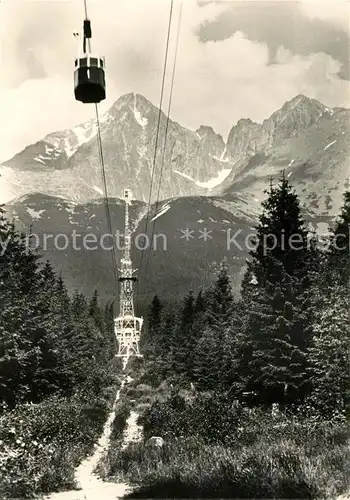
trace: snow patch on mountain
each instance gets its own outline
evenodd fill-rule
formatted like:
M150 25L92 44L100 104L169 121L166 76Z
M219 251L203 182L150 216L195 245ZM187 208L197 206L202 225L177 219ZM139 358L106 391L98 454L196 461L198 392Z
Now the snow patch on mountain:
M45 161L43 159L42 155L39 155L35 157L34 160L35 160L45 165L46 165Z
M210 190L219 185L226 179L233 169L224 169L219 172L218 173L217 177L211 179L205 182L201 182L197 181L195 182L197 186L205 188L207 188Z
M175 173L187 179L193 181L191 182L196 182L195 179L194 179L188 175L183 173L176 170L174 170L174 174Z
M217 177L210 179L209 180L204 182L198 181L197 181L188 175L183 173L176 170L173 172L195 183L196 186L209 189L210 190L220 185L228 176L231 173L232 169L224 169L220 171L219 170Z
M90 141L97 133L96 121L92 119L76 126L71 129L55 132L44 137L43 141L47 143L45 147L46 152L49 153L50 146L53 146L54 150L51 149L50 154L54 154L56 156L61 153L65 153L68 158L69 158L84 144ZM104 121L106 121L106 117L104 115Z
M326 150L331 146L337 142L337 140L334 140L334 141L325 146L324 150Z
M138 123L144 128L148 123L148 122L147 118L142 117L142 116L140 112L141 111L135 110L134 113L135 118Z
M220 157L220 161L228 161L228 159L225 160L225 156L227 151L226 145Z
M210 156L215 159L219 161L224 163L228 163L232 164L232 162L228 159L230 158L227 158L223 159L224 151L220 156L220 157L217 156L210 153L209 152L209 156Z
M103 196L104 194L102 190L96 186L93 186L93 188L95 191Z
M32 219L37 220L41 218L42 213L46 212L45 211L44 209L37 211L29 207L27 207L26 210L31 217Z
M73 214L75 211L76 204L72 202L68 202L70 203L67 203L67 205L65 209L68 213Z
M156 214L156 216L151 219L151 222L155 220L167 212L171 207L171 205L167 203L168 204L163 205L163 206L160 211Z
M97 131L96 123L95 122L91 123L91 121L88 122L84 124L75 127L71 130L75 133L78 143L78 147L79 147L90 140L96 135Z
M147 118L143 117L142 117L141 113L137 108L136 100L136 96L134 93L134 106L133 111L135 119L139 125L143 128L144 128L147 126L148 122Z

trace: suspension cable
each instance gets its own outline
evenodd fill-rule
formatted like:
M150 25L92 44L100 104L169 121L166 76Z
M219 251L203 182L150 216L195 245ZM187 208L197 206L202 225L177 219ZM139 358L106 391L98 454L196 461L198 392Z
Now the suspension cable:
M111 252L113 272L116 283L118 280L117 255L112 227L111 218L108 201L108 193L104 159L99 115L97 102L95 104L95 109L97 132L97 140L99 156L100 164L101 168L102 180L104 188L104 201L106 214L107 226L109 232L112 238L112 245ZM87 1L88 0L84 0L85 20L88 21ZM91 45L90 38L87 39L88 43L89 51L91 54ZM84 35L84 49L86 48L85 45L85 32Z
M183 1L181 0L177 32L175 49L174 64L173 62L172 76L170 92L167 114L167 119L166 123L164 143L163 148L161 164L160 174L158 186L157 197L155 207L155 213L157 213L159 201L161 184L162 180L162 175L164 166L166 146L168 130L172 100L173 90L174 86L175 74L177 59L180 32L182 16L182 9ZM153 239L155 231L156 219L154 219L153 222L152 236L150 241L153 242ZM147 262L145 268L145 272L147 269L150 261L151 253L151 245L149 251Z
M166 72L168 56L169 45L171 26L172 19L173 5L174 0L171 0L171 4L170 8L168 29L165 54L164 65L162 80L161 93L159 109L157 125L156 138L152 169L149 196L146 217L145 234L147 234L147 231L149 219L149 214L151 202L152 190L154 178L155 167L157 152L159 134L162 109L165 81ZM139 278L141 275L142 265L143 261L144 249L141 249L141 260L139 268ZM138 288L137 295L138 295L139 290Z
M112 247L111 251L113 270L114 276L117 283L118 281L117 256L115 245L110 213L108 201L108 192L107 185L105 168L101 135L99 115L98 111L98 107L95 102L95 108L97 128L97 132L99 155L102 173L102 178L104 189L104 198L106 215L108 231L112 238Z

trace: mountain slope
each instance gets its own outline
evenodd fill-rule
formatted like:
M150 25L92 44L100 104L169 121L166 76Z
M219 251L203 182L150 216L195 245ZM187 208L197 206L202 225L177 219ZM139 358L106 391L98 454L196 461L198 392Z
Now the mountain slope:
M145 204L135 201L131 204L132 250L132 259L135 267L139 267L142 260L137 298L139 304L158 292L164 297L177 297L191 288L195 290L210 283L215 275L214 266L226 256L235 279L235 286L237 290L247 254L244 239L248 233L253 233L252 225L254 220L248 213L248 206L237 197L230 205L231 212L225 209L220 199L205 197L188 197L168 200L151 208L146 231ZM105 208L102 200L82 205L41 194L35 194L21 198L6 206L8 215L15 220L17 225L28 233L31 226L31 246L39 249L44 259L50 259L57 271L61 273L71 292L77 288L88 295L96 287L99 291L102 299L117 299L118 287L113 278L109 237L102 239L108 232L106 225ZM113 232L123 234L124 214L124 202L114 198L110 203ZM122 238L116 240L118 261L121 256L122 242ZM148 237L149 246L145 246Z
M318 178L315 193L320 192L323 200L334 197L332 214L337 212L344 184L342 178L348 176L345 167L350 147L346 144L349 129L348 110L328 108L314 99L299 95L286 103L260 124L242 118L230 131L227 142L209 126L200 126L197 131L191 131L170 119L164 155L163 150L167 120L165 114L161 114L152 197L152 201L176 197L220 194L239 193L251 203L256 197L260 202L263 189L267 187L270 175L279 175L280 170L299 165L298 175L293 175L293 180L302 197L303 201L320 214L324 213L325 202L319 202L317 208L313 198L305 195L312 171ZM1 184L1 201L7 201L24 194L40 191L46 194L71 199L78 203L85 203L99 197L102 193L102 185L95 124L91 121L66 131L50 134L41 141L28 147L0 166ZM127 94L116 101L112 107L101 118L101 132L109 197L121 197L123 188L132 185L134 197L144 201L148 200L153 164L159 110L140 94ZM313 165L312 169L301 167L305 163ZM325 150L326 145L334 141L334 145ZM333 165L337 165L337 173L332 172Z
M283 170L292 183L301 199L302 205L309 213L315 216L333 216L339 214L342 203L342 194L349 185L350 171L349 157L350 131L350 110L336 109L332 113L326 112L303 132L283 140L280 145L259 150L248 159L241 161L240 167L232 177L228 178L220 187L225 199L230 199L230 195L240 194L244 199L260 203L265 197L263 190L267 188L271 178L277 180Z
M9 193L19 195L37 191L37 187L47 194L58 195L81 202L94 199L101 190L101 175L95 123L88 122L72 129L48 135L41 141L28 147L3 164L3 172ZM116 101L107 113L101 118L101 134L109 196L121 196L127 179L128 185L132 185L134 195L137 199L147 200L153 166L159 110L140 94L127 94ZM216 178L222 170L227 170L227 162L220 159L225 147L223 139L208 127L202 127L195 133L170 120L168 126L165 114L161 112L154 181L156 187L162 174L160 194L162 198L208 192L206 183ZM167 132L166 146L163 153L166 128ZM154 201L157 197L157 189L154 189ZM193 183L188 182L189 177L194 179Z
M235 292L239 289L250 247L250 238L254 236L260 206L256 203L251 203L237 194L231 193L224 198L220 196L172 198L151 206L146 218L147 207L145 203L133 200L130 209L130 221L132 232L132 260L140 278L136 295L138 307L143 306L156 293L165 298L177 298L190 290L195 291L210 284L215 277L215 267L223 258L227 258ZM38 248L44 259L49 259L57 271L61 273L70 291L77 289L88 295L97 287L102 299L116 300L118 296L118 285L115 281L112 270L111 241L107 227L104 200L81 204L37 193L16 200L6 207L9 217L15 220L17 226L29 234L30 227L32 247ZM125 205L121 199L109 199L112 227L117 249L118 268L120 264L123 241ZM320 216L304 211L304 215L315 228L326 230L331 220L330 216Z

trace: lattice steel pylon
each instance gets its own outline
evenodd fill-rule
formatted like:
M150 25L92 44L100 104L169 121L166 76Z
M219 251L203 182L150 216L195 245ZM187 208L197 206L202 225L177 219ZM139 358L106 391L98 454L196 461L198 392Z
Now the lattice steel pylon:
M131 253L131 234L129 224L129 208L132 197L130 189L124 189L125 211L125 224L124 247L123 255L121 262L120 276L119 280L121 284L120 289L120 307L119 316L114 319L114 324L115 332L118 343L118 351L117 356L128 358L131 356L142 356L139 351L139 343L143 322L143 317L136 317L134 313L133 290L133 286L137 279L134 275L137 270L132 268Z

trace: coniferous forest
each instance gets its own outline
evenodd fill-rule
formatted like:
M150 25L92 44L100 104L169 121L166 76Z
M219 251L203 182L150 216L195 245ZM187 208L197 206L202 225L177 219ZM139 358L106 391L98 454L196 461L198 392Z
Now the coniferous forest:
M101 432L120 382L118 376L119 366L115 361L115 342L112 305L107 305L101 311L96 291L89 300L77 292L69 298L62 279L53 270L49 263L39 264L38 257L27 248L24 235L18 233L0 210L0 232L1 250L7 245L0 257L0 385L1 403L0 426L0 498L31 498L33 493L44 493L74 487L74 469L86 454L90 453Z
M343 209L323 246L303 221L299 199L285 176L278 184L269 188L257 227L239 297L233 296L230 275L225 261L218 267L216 280L210 288L195 293L191 290L176 303L166 303L156 294L149 306L141 346L143 358L130 361L129 372L134 379L124 391L108 455L99 467L103 479L125 481L135 486L132 498L332 498L349 490L349 449L348 445L349 401L350 258L349 249L350 217L350 191L344 194ZM73 488L73 469L91 450L101 432L120 382L120 365L115 361L116 343L114 336L112 304L100 307L97 291L88 299L78 292L69 297L62 280L47 263L42 265L2 212L0 223L0 240L10 242L0 258L0 377L1 391L0 442L0 493L2 497L17 497ZM137 411L144 440L121 450L120 432L131 410ZM163 437L164 445L156 450L147 447L147 440L153 436Z

